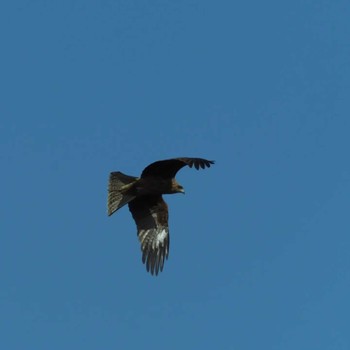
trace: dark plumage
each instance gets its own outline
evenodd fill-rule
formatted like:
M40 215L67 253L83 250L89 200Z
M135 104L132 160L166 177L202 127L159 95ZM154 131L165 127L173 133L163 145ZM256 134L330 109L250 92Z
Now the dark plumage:
M129 176L119 172L113 172L110 174L108 191L108 214L109 216L126 204L129 204L129 209L137 225L138 237L141 244L142 256L142 260L146 265L147 270L156 275L163 270L164 262L168 257L169 247L168 206L161 196L164 194L185 193L183 187L176 181L175 176L180 169L185 166L194 167L197 169L209 167L215 162L200 158L176 158L154 162L147 166L143 171L140 178Z

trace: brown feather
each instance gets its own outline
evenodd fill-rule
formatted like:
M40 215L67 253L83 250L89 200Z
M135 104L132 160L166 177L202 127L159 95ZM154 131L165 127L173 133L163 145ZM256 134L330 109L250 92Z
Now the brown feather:
M130 176L124 174L120 172L112 172L109 177L108 194L107 208L109 216L136 197L134 194L127 190L129 188L133 185L138 178Z
M201 168L209 167L215 162L213 161L200 158L189 158L183 157L181 158L177 158L159 161L153 163L147 166L143 171L141 175L141 178L149 177L152 176L166 178L170 178L174 177L179 170L184 166L188 166L192 168L194 166L198 170Z

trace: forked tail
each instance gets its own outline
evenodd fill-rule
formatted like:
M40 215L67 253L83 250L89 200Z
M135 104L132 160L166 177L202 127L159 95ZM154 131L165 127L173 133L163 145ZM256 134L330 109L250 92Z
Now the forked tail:
M137 179L137 177L128 176L120 172L110 172L108 191L108 201L107 205L108 209L108 214L109 216L135 198L135 196L129 190L131 186Z

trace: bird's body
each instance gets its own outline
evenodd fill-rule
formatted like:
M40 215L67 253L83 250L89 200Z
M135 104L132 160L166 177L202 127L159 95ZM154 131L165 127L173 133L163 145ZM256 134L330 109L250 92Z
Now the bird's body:
M161 196L164 194L185 193L183 187L176 181L175 176L178 170L185 166L194 166L197 170L200 168L210 167L215 162L200 158L174 158L155 162L146 167L139 178L126 175L120 172L113 172L110 174L108 191L108 215L111 215L123 206L127 204L137 226L138 236L141 243L141 249L143 253L142 260L146 265L147 271L157 275L163 268L165 259L168 259L169 247L168 206Z
M181 192L181 186L177 183L175 179L166 179L159 177L148 177L144 178L140 177L135 183L130 186L129 190L133 192L138 196L140 196L170 194Z

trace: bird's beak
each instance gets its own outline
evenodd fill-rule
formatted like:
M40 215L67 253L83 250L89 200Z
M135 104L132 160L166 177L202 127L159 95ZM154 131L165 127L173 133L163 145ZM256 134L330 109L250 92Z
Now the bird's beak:
M179 192L183 194L185 194L185 190L183 189L182 188Z

